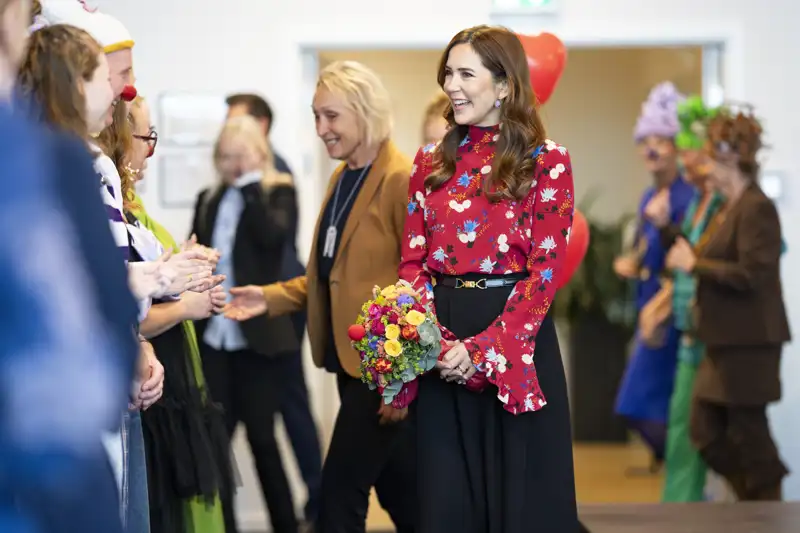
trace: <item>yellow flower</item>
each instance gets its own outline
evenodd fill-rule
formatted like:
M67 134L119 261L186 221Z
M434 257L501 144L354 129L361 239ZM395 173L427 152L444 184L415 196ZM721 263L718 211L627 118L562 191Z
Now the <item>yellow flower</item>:
M390 324L386 327L386 331L385 335L387 339L392 340L397 340L399 337L401 332L400 327L394 324Z
M397 293L403 295L403 294L408 295L415 296L417 295L417 291L412 287L407 285L404 285L397 288Z
M392 357L396 357L402 353L402 346L400 342L396 340L387 340L384 344L383 348L387 356Z
M412 310L406 314L405 318L408 323L414 326L419 326L424 322L426 318L424 314L419 312L420 311Z
M397 288L393 285L390 285L381 290L381 295L388 300L394 300L397 298L398 294Z

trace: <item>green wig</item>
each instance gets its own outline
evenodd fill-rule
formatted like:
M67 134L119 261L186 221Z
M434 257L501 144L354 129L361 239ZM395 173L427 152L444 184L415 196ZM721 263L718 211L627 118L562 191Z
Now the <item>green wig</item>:
M675 140L676 146L679 150L698 150L703 148L705 144L707 126L710 120L718 113L719 109L707 107L700 96L691 96L678 105L678 118L680 126L680 131L677 135Z

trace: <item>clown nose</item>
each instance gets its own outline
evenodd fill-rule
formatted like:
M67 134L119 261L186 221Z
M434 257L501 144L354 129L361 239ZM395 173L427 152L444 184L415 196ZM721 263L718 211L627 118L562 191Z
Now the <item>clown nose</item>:
M135 87L131 85L126 85L123 89L120 96L123 101L128 102L132 102L136 98L138 93Z

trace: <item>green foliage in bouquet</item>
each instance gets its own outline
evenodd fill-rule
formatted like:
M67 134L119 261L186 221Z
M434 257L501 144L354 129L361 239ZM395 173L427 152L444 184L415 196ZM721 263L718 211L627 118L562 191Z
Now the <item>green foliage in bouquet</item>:
M386 404L390 404L406 383L412 382L419 376L433 369L441 352L441 333L434 314L420 303L419 296L410 284L400 280L397 284L373 289L373 298L364 304L356 322L348 332L353 346L361 355L361 379L372 389L378 389Z

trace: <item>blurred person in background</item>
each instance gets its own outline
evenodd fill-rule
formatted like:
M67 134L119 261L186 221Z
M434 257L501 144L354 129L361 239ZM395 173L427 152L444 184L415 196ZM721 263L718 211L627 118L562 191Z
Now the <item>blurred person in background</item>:
M689 420L692 391L697 368L706 348L694 335L691 313L695 298L696 278L682 271L675 269L672 273L673 283L672 312L676 328L681 334L673 393L670 401L665 462L665 479L662 502L696 502L704 500L707 471L705 464L691 441L689 433ZM661 227L661 242L667 250L678 237L685 238L696 250L710 239L709 224L723 204L723 197L709 184L710 160L704 150L708 123L717 113L717 109L707 107L699 96L691 96L677 106L680 129L675 141L685 178L696 188L696 193L688 207L682 224L670 224L667 203L658 204L657 209L650 218L654 224Z
M680 175L675 139L679 131L677 107L684 98L671 83L665 82L653 88L644 104L634 130L634 140L654 183L644 192L639 208L635 248L631 254L620 257L614 262L614 269L619 276L636 281L636 307L640 314L655 298L664 296L661 279L666 251L661 242L659 226L681 223L687 208L695 193L695 188ZM662 338L654 342L643 339L638 330L633 353L620 386L616 402L616 413L624 417L632 430L636 431L652 452L652 462L647 472L653 473L660 469L665 455L668 410L674 382L679 334L670 322ZM653 219L662 216L664 220L654 224Z
M227 120L215 144L214 163L220 183L200 192L197 199L191 231L200 245L219 250L217 273L227 276L224 284L227 290L235 284L270 284L280 279L287 240L295 237L297 221L296 193L290 176L275 169L271 152L259 124L251 116L238 116ZM277 533L296 533L298 526L291 490L276 441L275 420L284 391L284 359L299 357L300 344L289 317L257 317L241 324L219 315L197 322L204 373L212 396L224 409L228 440L232 439L239 422L244 424L261 486L268 508L273 531ZM223 503L227 533L237 532L233 495L229 493Z
M206 387L193 320L206 319L222 310L226 297L222 285L205 292L184 292L178 300L154 302L140 326L140 333L151 341L157 355L164 365L167 377L162 400L142 415L146 450L149 499L150 529L152 533L225 533L219 494L228 494L233 488L232 470L223 415L220 406L214 403ZM144 179L148 161L154 153L158 138L147 103L140 95L132 103L128 120L114 122L109 133L127 154L117 167L135 183ZM148 215L140 197L134 194L126 214L132 232L142 227L153 234L165 249L178 253L181 249L166 229ZM183 247L196 247L195 242L191 241Z
M448 130L449 126L445 116L451 105L449 97L440 89L426 107L423 117L422 134L423 142L423 146L440 141L444 137Z
M780 363L783 345L791 339L782 290L780 259L783 246L780 221L776 207L758 185L759 155L763 146L763 129L749 108L735 110L726 108L709 121L707 147L713 162L710 170L711 184L725 198L725 204L711 222L709 239L695 250L685 238L678 238L669 251L666 265L695 277L697 281L695 308L693 312L695 335L705 346L705 357L700 361L694 383L690 423L690 433L692 441L709 467L727 479L739 500L782 500L782 479L789 473L781 459L770 431L767 411L768 405L781 399Z
M307 274L286 282L233 288L226 316L240 321L263 315L275 318L308 308L308 330L314 364L336 375L341 404L323 469L320 512L315 533L364 533L371 487L375 487L381 505L387 510L399 533L415 532L417 521L415 444L412 419L407 419L408 411L383 404L381 397L360 381L360 357L351 345L347 330L376 285L384 286L396 282L407 209L407 193L411 164L390 139L393 123L390 97L378 75L360 63L348 61L331 63L320 73L312 105L317 132L331 158L342 162L332 176L315 231Z
M273 153L274 165L277 171L283 173L293 176L292 172L284 158L274 151L272 145L269 141L269 137L274 121L273 112L271 107L264 98L258 95L250 93L238 93L226 97L226 103L228 106L228 118L239 116L248 115L257 120L268 143L270 151Z
M321 476L321 448L316 425L311 410L309 395L304 373L302 352L294 356L281 358L282 366L273 370L281 375L285 392L280 399L280 412L302 476L307 489L307 500L305 508L305 519L312 522L318 513ZM229 107L228 117L248 115L257 120L268 143L273 121L273 112L268 103L261 97L254 94L240 93L229 96L226 101ZM287 237L279 281L286 281L305 274L305 268L299 260L296 246L297 236L297 225L294 234ZM306 314L304 309L290 315L299 342L302 347L306 326ZM276 170L291 175L291 171L285 161L273 150L270 142Z

